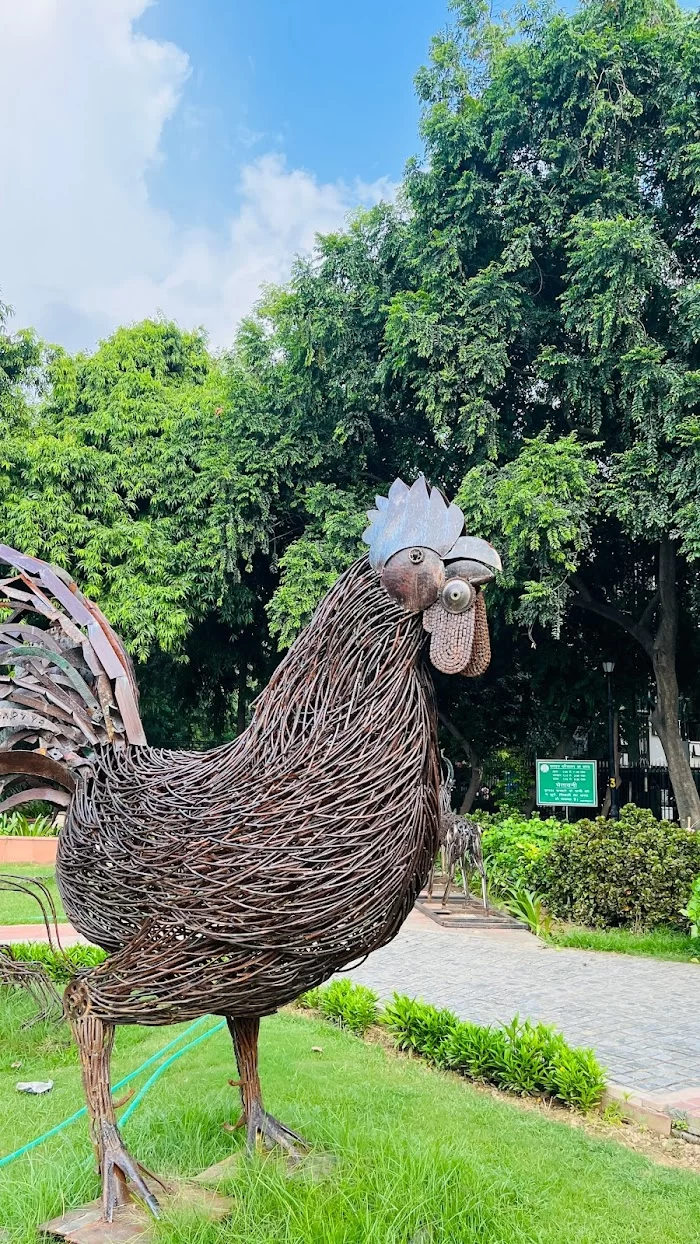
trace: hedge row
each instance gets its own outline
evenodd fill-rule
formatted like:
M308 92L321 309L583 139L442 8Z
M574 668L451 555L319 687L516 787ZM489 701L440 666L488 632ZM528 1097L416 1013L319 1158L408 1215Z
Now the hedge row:
M67 983L76 969L94 966L106 960L106 952L95 946L79 944L73 945L62 952L54 950L46 942L14 943L0 947L4 955L16 961L40 963L50 978L59 985Z
M600 1102L605 1085L604 1074L591 1049L570 1047L562 1035L551 1027L515 1018L510 1024L494 1027L461 1021L451 1012L399 994L380 1011L376 993L344 978L303 995L297 1004L303 1007L316 1009L334 1022L360 1035L377 1021L385 1027L398 1047L418 1055L436 1067L453 1070L469 1078L492 1083L503 1089L525 1095L546 1095L583 1110L589 1110Z
M483 847L488 877L496 893L527 887L541 894L550 912L557 917L596 927L631 927L645 929L666 925L687 929L688 923L681 910L688 905L695 878L700 874L700 835L655 818L651 812L628 803L622 810L619 820L586 819L570 824L554 820L526 819L513 814L500 818L479 818L484 826Z

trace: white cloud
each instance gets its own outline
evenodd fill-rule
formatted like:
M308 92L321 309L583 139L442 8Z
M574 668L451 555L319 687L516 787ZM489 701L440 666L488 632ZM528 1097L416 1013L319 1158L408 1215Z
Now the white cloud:
M204 324L216 346L230 343L236 323L257 298L261 283L285 280L295 253L312 247L314 234L338 228L353 205L391 196L393 188L385 178L370 185L320 184L308 171L287 168L281 155L268 154L240 169L239 199L218 234L183 230L148 198L147 174L161 158L162 129L179 104L190 69L188 58L178 47L138 35L133 27L149 0L0 0L0 72L4 104L0 114L0 145L3 167L0 183L0 295L16 307L16 324L33 323L44 336L73 348L91 346L114 327L161 311L186 326Z

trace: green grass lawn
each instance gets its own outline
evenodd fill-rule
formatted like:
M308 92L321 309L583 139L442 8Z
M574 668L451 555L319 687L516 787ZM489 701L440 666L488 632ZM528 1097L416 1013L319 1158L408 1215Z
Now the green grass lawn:
M262 1022L261 1071L269 1109L318 1147L336 1154L337 1167L319 1183L300 1175L290 1178L276 1161L242 1163L226 1188L236 1200L232 1218L219 1226L185 1218L164 1221L156 1231L159 1244L428 1244L697 1244L700 1219L700 1177L654 1164L627 1149L482 1094L463 1083L344 1033L323 1022L283 1014ZM230 1042L225 1030L169 1068L125 1127L125 1138L136 1156L158 1173L193 1173L241 1148L242 1139L222 1132L221 1123L236 1117L236 1092L226 1085L233 1068ZM64 1028L19 1028L29 1004L5 993L0 1012L0 1155L36 1135L82 1105L77 1061ZM34 1244L36 1224L96 1194L85 1120L0 1172L0 1221L12 1244ZM115 1080L171 1038L173 1029L125 1029L118 1032L114 1064ZM55 1079L55 1090L43 1098L18 1097L13 1086L18 1077Z
M29 896L0 890L0 925L43 923L39 905ZM1 865L0 870L0 877L13 875L25 878L38 878L48 886L56 905L59 920L66 919L56 885L53 865Z
M552 939L556 945L597 951L622 953L652 957L668 960L687 961L700 958L700 941L673 929L662 929L640 933L627 929L596 930L572 925L557 928Z

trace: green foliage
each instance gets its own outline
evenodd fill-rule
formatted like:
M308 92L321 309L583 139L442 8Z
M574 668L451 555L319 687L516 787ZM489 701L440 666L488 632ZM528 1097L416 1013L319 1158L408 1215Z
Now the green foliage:
M511 1023L497 1028L459 1021L451 1012L439 1010L418 1000L396 994L382 1012L381 1021L400 1048L418 1054L437 1066L449 1068L471 1078L487 1080L506 1090L526 1095L545 1093L585 1111L599 1103L605 1085L604 1075L591 1050L569 1047L561 1034L551 1027L514 1018Z
M9 814L0 814L0 836L43 837L56 836L56 826L53 818L47 815L39 815L30 819L24 814L16 811Z
M383 1007L380 1021L388 1030L400 1049L423 1056L437 1065L442 1065L442 1051L446 1041L459 1024L458 1018L448 1010L438 1008L407 996L394 993L392 1000Z
M541 819L536 816L527 819L517 813L491 818L477 812L474 818L484 825L482 844L485 865L490 886L503 893L528 887L532 881L534 866L555 840L568 832L567 824L553 818Z
M681 909L681 914L686 917L690 925L690 935L691 939L696 939L700 938L700 876L698 876L693 883L689 900L686 906Z
M524 754L522 750L511 747L500 747L489 753L485 761L485 767L489 775L492 798L500 811L505 813L508 809L518 812L528 797L533 784L531 759Z
M623 808L618 821L601 819L577 821L567 833L555 840L533 869L533 877L551 911L557 916L595 927L632 926L638 928L652 928L658 925L679 925L679 911L689 899L692 885L700 867L700 837L696 834L655 818L652 813L629 804Z
M58 984L67 983L77 969L96 966L107 958L106 952L95 946L78 944L66 948L63 952L54 950L45 942L16 942L2 948L4 953L16 961L38 963L42 965L50 977Z
M156 647L171 651L181 645L194 619L222 597L224 566L233 546L224 493L231 474L225 468L225 423L216 412L224 401L221 377L213 368L201 334L184 334L173 324L149 322L118 331L90 357L54 353L47 370L49 392L45 401L30 412L31 435L25 428L5 428L6 470L0 482L0 522L6 541L74 571L86 593L96 599L141 659Z
M378 1015L377 995L366 986L355 984L348 978L340 978L323 987L319 987L304 994L298 999L298 1004L307 1009L319 1009L324 1017L361 1037L376 1021Z
M687 962L700 962L698 943L689 936L677 930L663 927L644 932L627 928L599 929L565 925L555 928L550 939L556 945L581 949L646 956L664 960Z
M552 934L553 918L546 909L542 897L525 888L511 890L505 901L506 908L512 915L526 923L531 932L536 936L546 939Z
M309 621L316 605L334 583L338 576L366 550L360 538L368 523L361 502L354 493L341 491L332 485L317 484L308 489L305 496L305 506L310 518L303 535L289 546L279 560L280 584L268 606L271 633L278 636L280 648L288 647L298 633Z
M456 499L464 511L467 525L477 530L498 530L497 545L507 548L506 573L500 584L502 592L520 585L523 590L518 609L521 620L529 624L537 620L548 623L558 635L568 600L567 575L576 571L591 541L591 516L595 499L597 468L593 452L598 446L581 444L573 433L552 441L548 426L537 437L526 439L517 457L498 470L491 463L472 468L465 476Z

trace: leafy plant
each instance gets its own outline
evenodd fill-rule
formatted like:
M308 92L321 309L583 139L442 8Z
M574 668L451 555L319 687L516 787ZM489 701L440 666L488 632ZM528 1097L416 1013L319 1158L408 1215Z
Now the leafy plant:
M31 819L21 812L14 812L10 814L0 814L0 836L40 837L55 836L57 831L53 818L47 815L39 815Z
M396 994L380 1015L380 1022L391 1034L399 1048L418 1054L434 1065L451 1069L471 1078L489 1081L504 1089L525 1094L546 1093L583 1110L589 1110L600 1101L605 1083L603 1072L591 1049L569 1047L562 1035L552 1027L520 1020L517 1016L509 1024L496 1027L461 1021L448 1010L440 1010L421 1001Z
M313 1010L320 1009L320 1002L322 990L320 986L307 991L298 997L295 1004L296 1006L306 1010Z
M482 813L476 813L475 818L483 825L482 844L485 865L490 885L496 892L506 893L514 889L521 889L531 885L536 863L555 841L570 830L570 826L554 818L541 819L537 816L526 818L516 813L492 818Z
M358 1035L362 1035L376 1022L378 1015L377 996L374 991L360 984L355 984L348 978L342 978L331 982L328 986L315 988L300 997L299 1002L308 1009L319 1009L325 1018Z
M602 819L579 821L565 834L556 839L533 867L532 878L554 916L596 927L632 926L639 929L681 924L680 911L690 897L694 880L700 869L700 835L656 819L651 812L628 804L622 810L618 821Z
M460 1022L449 1010L438 1009L430 1004L395 993L391 1002L384 1007L379 1020L391 1033L400 1049L413 1052L421 1055L437 1065L442 1065L445 1043Z
M545 908L542 897L528 889L512 890L504 902L508 911L517 918L525 922L532 933L537 937L548 938L552 933L553 917Z
M604 1122L614 1125L618 1125L622 1123L623 1119L622 1107L618 1101L614 1100L608 1103L602 1113L602 1118Z
M49 976L57 983L66 983L77 969L96 966L107 958L106 952L98 947L79 944L69 947L62 953L54 950L45 942L25 943L18 942L2 947L3 953L16 961L40 963L46 970Z
M692 887L690 899L685 907L681 909L681 914L684 915L690 924L690 938L695 939L700 938L700 875L695 880Z

